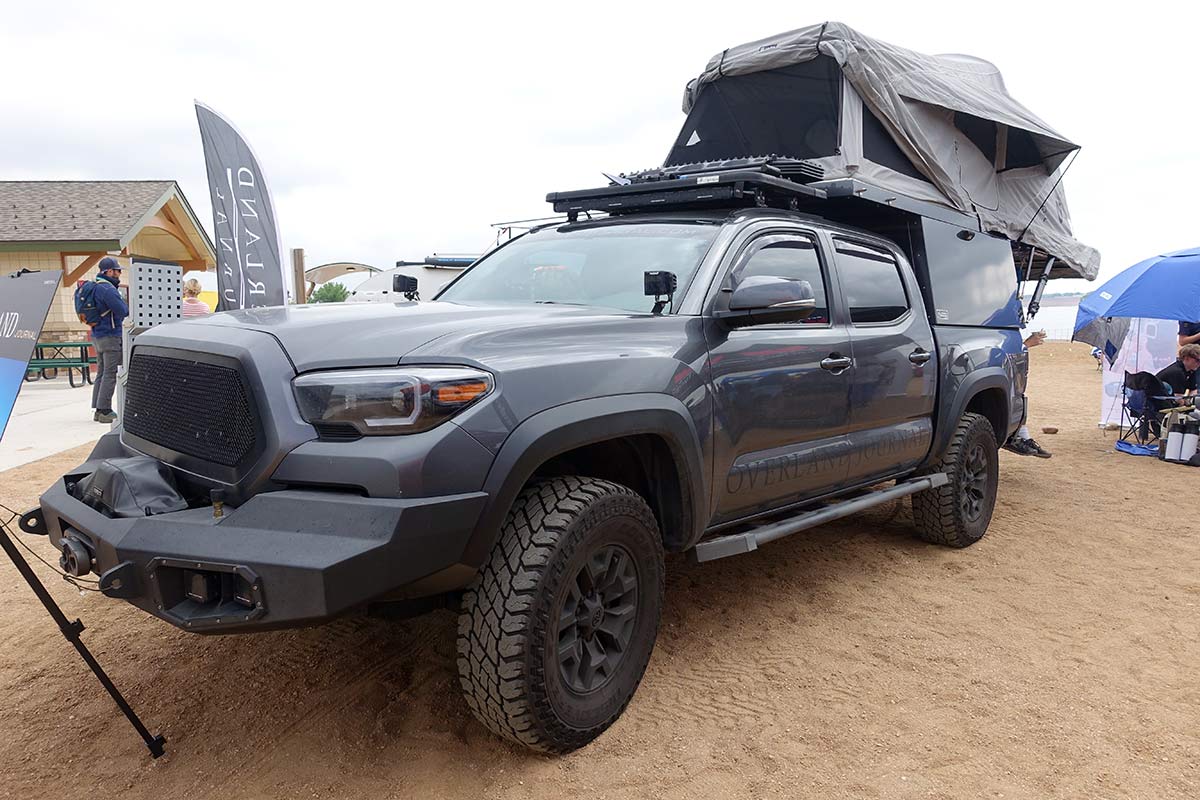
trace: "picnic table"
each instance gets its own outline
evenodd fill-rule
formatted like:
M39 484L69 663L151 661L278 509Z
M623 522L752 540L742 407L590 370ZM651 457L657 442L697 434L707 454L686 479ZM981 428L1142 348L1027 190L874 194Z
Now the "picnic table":
M29 362L25 380L52 379L57 378L59 369L66 369L71 387L81 386L93 383L91 368L97 361L91 341L69 341L65 342L39 342L35 344L34 356ZM76 384L75 372L79 373L80 383Z

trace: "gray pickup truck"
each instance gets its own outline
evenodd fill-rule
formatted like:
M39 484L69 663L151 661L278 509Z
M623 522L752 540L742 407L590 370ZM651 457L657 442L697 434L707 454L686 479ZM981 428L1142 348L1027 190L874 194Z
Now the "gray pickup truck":
M25 531L48 534L70 573L98 573L102 590L190 632L231 633L314 624L354 610L459 608L458 667L468 705L490 730L536 749L559 753L583 746L615 721L634 695L654 646L663 598L665 553L689 553L700 562L732 555L857 510L911 494L917 536L952 547L967 547L986 533L997 493L998 447L1024 419L1027 358L1018 328L1021 313L1011 245L942 210L908 211L872 200L869 188L850 180L821 189L826 217L765 205L777 180L749 169L674 179L675 207L650 183L550 195L567 218L506 242L479 260L430 302L285 307L235 312L153 328L133 342L121 419L85 462L51 486L21 522ZM870 206L886 211L875 230L834 220ZM588 220L591 208L614 212Z

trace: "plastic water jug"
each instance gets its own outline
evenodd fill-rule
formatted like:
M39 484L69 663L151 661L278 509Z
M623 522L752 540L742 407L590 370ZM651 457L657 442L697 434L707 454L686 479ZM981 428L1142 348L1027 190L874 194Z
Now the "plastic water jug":
M1200 423L1192 421L1186 424L1181 446L1181 450L1179 458L1180 462L1188 462L1197 451L1200 440Z
M1167 441L1164 459L1171 462L1179 462L1182 450L1182 446L1184 437L1185 426L1181 421L1177 421L1170 426Z

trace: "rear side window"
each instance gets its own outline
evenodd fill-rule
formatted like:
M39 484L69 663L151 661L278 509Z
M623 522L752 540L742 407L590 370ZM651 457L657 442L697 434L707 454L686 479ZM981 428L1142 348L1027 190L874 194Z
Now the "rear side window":
M856 324L892 322L905 315L910 306L896 260L890 253L853 242L835 238L835 246L837 253L839 278L850 313L851 321Z
M751 276L768 276L808 281L811 285L816 303L814 310L806 319L802 320L801 324L825 324L830 322L821 262L814 240L807 237L784 235L770 235L762 238L752 245L749 255L744 258L735 275L734 285Z

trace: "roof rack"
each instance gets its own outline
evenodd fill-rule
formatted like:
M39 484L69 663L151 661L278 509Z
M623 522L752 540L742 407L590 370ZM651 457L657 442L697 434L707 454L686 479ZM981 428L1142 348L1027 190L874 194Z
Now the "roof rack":
M758 169L767 174L792 180L798 183L808 183L821 180L825 177L824 167L817 162L776 155L767 155L675 164L619 176L631 183L638 183L736 170Z
M764 156L668 166L617 176L609 186L590 189L548 193L547 198L556 212L567 214L570 221L574 221L580 212L599 211L616 214L660 208L665 209L694 208L712 204L764 206L798 209L801 204L826 199L825 191L805 184L823 179L824 172L821 166L813 162L775 156Z

